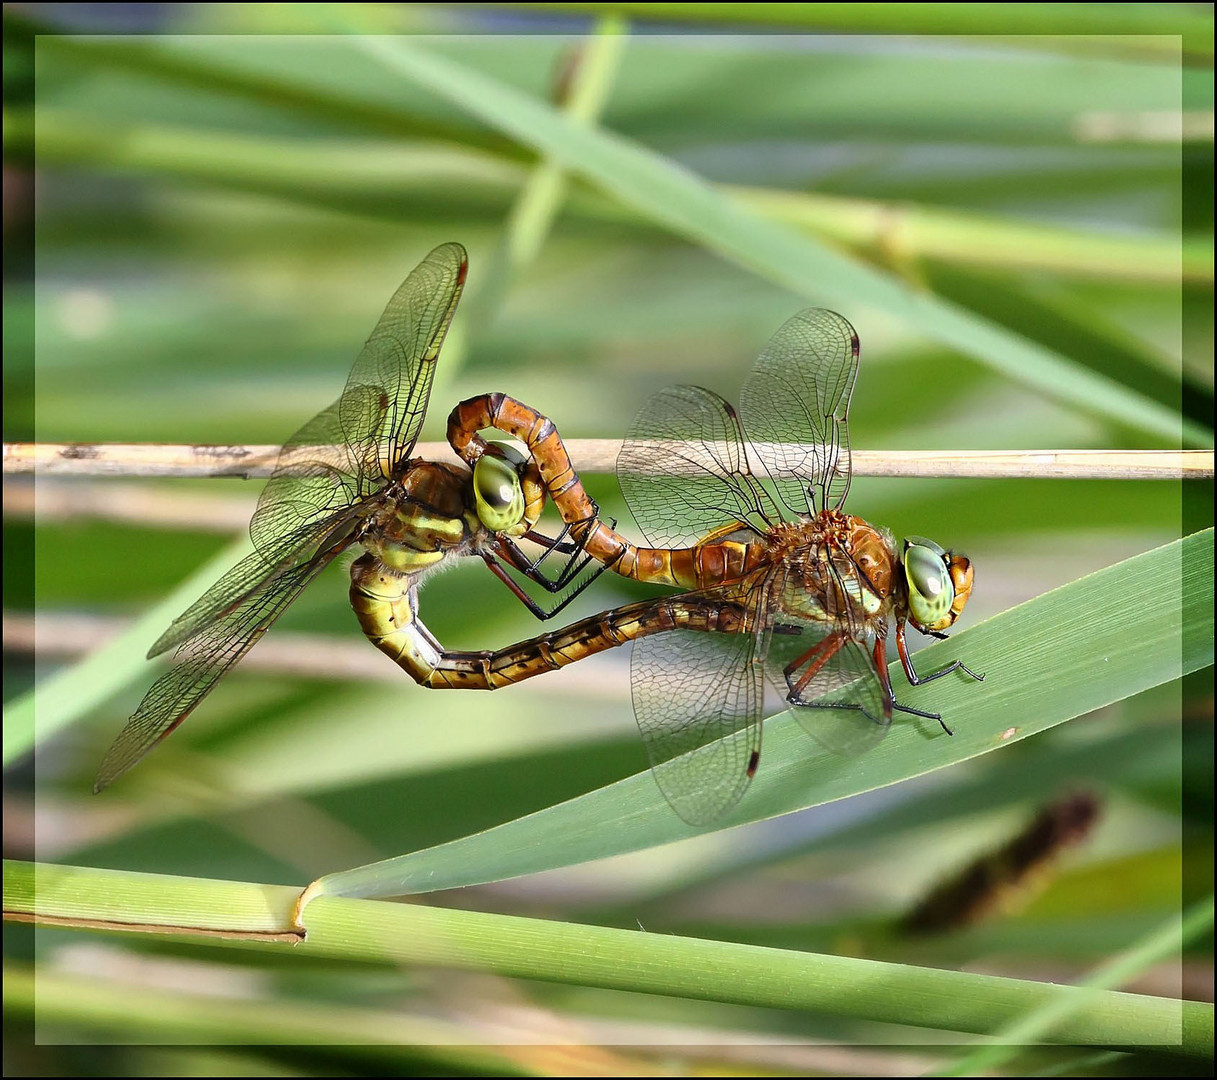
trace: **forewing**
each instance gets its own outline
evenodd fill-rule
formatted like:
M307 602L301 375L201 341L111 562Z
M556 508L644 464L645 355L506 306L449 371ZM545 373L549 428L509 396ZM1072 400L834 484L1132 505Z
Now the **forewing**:
M412 450L423 421L439 351L455 309L465 278L466 260L464 248L454 243L437 247L412 271L396 291L355 362L340 399L307 422L284 445L271 478L262 493L250 525L251 538L273 572L293 560L287 544L296 544L301 559L329 520L374 493L387 482L395 465Z
M718 395L699 387L674 385L652 396L640 411L626 437L617 460L617 474L626 501L648 542L657 547L687 547L732 522L741 522L760 532L781 519L775 504L749 470L739 421L734 409Z
M309 563L331 548L338 550L350 543L358 524L357 508L345 508L331 518L280 538L264 552L256 550L240 562L214 584L180 616L175 619L147 653L150 659L177 647L204 631L242 602L271 587L275 581L294 568Z
M754 661L755 636L751 633L730 634L674 629L634 641L631 666L634 711L656 781L673 810L686 822L699 827L719 818L738 802L749 784L760 746L764 686L762 666Z
M348 386L342 398L309 420L283 445L273 474L262 491L250 523L251 539L272 572L290 559L293 546L304 556L310 544L323 535L332 521L377 490L384 482L378 469L370 475L356 455L354 446L345 439L340 413L355 397L364 400L362 427L365 443L384 417L378 394L366 388L361 395Z
M848 409L858 369L859 345L855 330L842 316L824 309L807 309L788 320L769 341L742 388L741 415L754 449L789 507L799 513L841 506L850 483L850 447L848 429Z
M393 468L410 453L418 437L427 406L439 353L463 288L467 267L465 248L454 242L436 247L408 276L396 291L355 362L339 404L343 432L365 474L390 476Z
M175 665L150 687L137 709L106 754L93 789L102 790L139 761L155 745L170 734L200 702L227 671L241 659L306 586L332 559L342 547L336 546L307 563L296 565L256 587L227 611L181 645L175 657ZM246 559L204 597L232 578L251 560Z

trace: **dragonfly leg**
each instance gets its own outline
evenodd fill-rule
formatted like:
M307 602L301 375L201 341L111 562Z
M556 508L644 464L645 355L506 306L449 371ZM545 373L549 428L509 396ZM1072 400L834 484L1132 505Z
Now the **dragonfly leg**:
M499 553L510 560L514 566L527 576L552 592L562 590L573 580L593 561L600 561L604 569L612 565L614 561L596 560L579 541L566 541L574 525L566 523L557 538L551 538L530 529L523 537L546 549L536 559L529 559L510 537L502 536L496 537L496 545L504 549ZM570 556L556 578L552 579L540 574L540 568L554 552Z
M522 588L519 584L512 579L493 554L485 551L482 556L487 566L491 571L525 606L529 611L539 619L544 620L552 614L543 610Z
M932 681L957 670L962 671L976 681L984 681L984 675L975 673L959 660L955 660L947 666L927 676L918 676L914 669L910 653L908 651L905 636L905 624L902 620L897 622L896 638L898 651L902 666L907 679L911 685L916 686Z
M885 705L885 713L890 720L892 710L937 721L946 734L953 736L954 732L943 720L941 714L921 710L899 704L896 700L888 669L884 638L877 638L874 647L874 655L875 665L879 675L884 695ZM904 624L899 624L897 632L897 642L903 663L906 654L901 633Z
M595 571L575 587L552 608L546 609L530 597L517 582L512 579L495 553L488 551L482 553L482 557L493 574L503 582L534 616L543 621L556 615L587 588L596 577L608 568L599 563ZM550 581L540 574L529 578L554 593L559 592L567 586ZM593 560L585 559L584 565Z
M595 573L580 587L580 591L611 565L594 559L579 547L574 549L556 578L547 577L540 568L545 556L535 560L529 558L510 537L497 536L489 548L494 554L508 562L528 578L552 593L564 591L593 561L598 564Z
M790 691L787 696L787 700L800 705L800 699L807 686L844 644L845 636L838 631L827 636L785 667L784 672ZM796 682L791 683L792 675L805 664L810 664L807 669Z
M571 523L564 523L562 530L557 537L552 538L531 529L524 533L523 538L546 549L533 563L534 568L538 567L551 553L570 554L582 550L582 546L576 541L569 541L565 538L570 534Z
M557 537L551 538L530 528L522 537L546 549L532 564L533 568L538 568L554 551L563 554L572 554L585 551L585 545L580 541L566 539L577 526L584 534L591 526L595 519L583 522L565 522L561 531ZM616 519L609 518L609 529L615 530L617 525ZM598 506L596 512L598 519Z

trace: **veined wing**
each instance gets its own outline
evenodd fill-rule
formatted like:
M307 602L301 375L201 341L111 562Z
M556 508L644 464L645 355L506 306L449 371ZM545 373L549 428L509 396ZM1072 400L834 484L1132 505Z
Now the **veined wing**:
M754 449L791 511L813 514L821 509L838 507L844 502L850 482L850 447L848 429L848 411L859 363L859 342L853 327L840 315L824 309L807 309L788 320L767 343L742 389L741 414Z
M738 587L687 593L678 599L693 603L700 597L715 605L730 603L744 607L743 633L725 633L687 629L672 630L634 640L631 661L631 683L634 712L657 784L676 814L693 826L707 825L725 814L739 801L752 779L759 761L764 701L763 644L755 630L758 606L765 592L762 582L743 594Z
M333 526L385 484L378 470L373 477L366 472L352 445L344 440L339 411L360 395L348 387L341 398L304 424L282 448L274 472L261 493L249 527L255 548L262 556L268 573L276 572L287 563L308 559ZM365 436L369 438L385 413L378 394L365 388Z
M354 364L339 405L342 429L365 478L378 476L389 479L395 466L409 455L419 435L428 402L439 353L455 311L466 278L467 262L465 249L459 243L446 243L434 249L409 275L394 294Z
M307 542L311 525L319 525L343 508L371 495L390 479L394 467L412 451L423 422L438 356L465 281L466 257L463 246L451 242L435 249L410 273L392 297L355 362L340 399L307 422L284 445L274 471L260 497L249 529L255 545L271 562L282 558L281 540L292 534Z
M149 651L150 659L180 645L244 599L293 566L310 562L320 551L329 548L333 535L355 532L360 504L380 485L368 484L343 437L338 411L345 397L334 403L303 425L282 448L274 473L262 491L250 523L250 534L256 550L229 572L175 620Z
M690 630L672 630L634 641L631 662L634 713L659 787L676 814L690 825L699 826L715 821L738 802L750 782L759 756L764 688L762 667L752 662L755 639L752 633L722 634Z
M176 618L150 649L147 655L150 659L177 647L206 630L213 622L224 617L235 607L268 588L279 578L294 568L311 563L332 548L340 550L352 541L360 523L357 506L342 508L328 519L284 534L267 543L264 550L255 550L216 582L180 616Z
M639 526L650 543L658 547L685 547L693 544L734 521L761 532L781 520L781 514L755 476L749 470L739 418L733 407L718 395L697 386L673 386L656 393L644 404L627 435L617 460L617 475L625 498Z
M179 647L174 666L150 687L137 709L106 754L93 788L97 793L129 769L179 725L229 669L241 659L306 586L346 545L346 539L320 552L309 562L296 564L256 584L219 617L210 620ZM205 595L205 599L232 578L236 583L222 591L236 594L250 573L243 569L251 559L261 559L257 551L241 563Z
M181 722L228 669L239 660L325 564L358 536L364 503L391 479L395 465L413 449L423 420L439 351L460 294L466 273L466 255L460 244L447 244L433 250L399 287L355 362L341 398L301 427L283 448L273 474L261 496L249 529L256 549L180 616L153 646L150 657L176 647L178 664L155 683L108 753L95 787L98 791L131 766Z

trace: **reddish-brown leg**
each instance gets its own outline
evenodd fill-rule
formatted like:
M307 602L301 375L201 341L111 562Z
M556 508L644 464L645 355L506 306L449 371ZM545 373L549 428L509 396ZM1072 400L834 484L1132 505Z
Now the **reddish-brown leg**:
M786 673L796 670L804 663L811 661L810 665L792 689L792 694L797 697L824 666L841 648L845 642L845 635L840 631L836 631L826 637L787 668Z
M883 638L876 637L873 648L873 659L880 681L883 693L884 718L890 721L895 700L894 692L891 683L887 660L885 642ZM898 631L898 648L903 658L904 654L903 640Z

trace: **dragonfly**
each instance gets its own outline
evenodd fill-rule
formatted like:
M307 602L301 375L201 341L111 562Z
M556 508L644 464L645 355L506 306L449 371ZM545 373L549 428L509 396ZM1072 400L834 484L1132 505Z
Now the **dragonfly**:
M589 584L597 571L581 574L591 561L569 537L569 527L552 539L534 528L546 504L546 489L536 463L506 441L483 442L470 467L411 458L426 412L437 361L467 276L467 255L460 243L447 243L432 250L398 288L357 358L339 399L301 427L283 447L249 524L254 549L173 622L149 650L149 659L175 649L175 665L154 683L105 756L94 791L107 787L176 729L229 669L236 665L302 591L339 553L356 546L364 551L352 564L350 600L366 636L419 679L439 646L417 615L419 585L458 556L478 556L539 619L554 615ZM510 567L558 598L549 609L535 602L508 571ZM515 426L536 428L539 414L507 398ZM560 571L551 578L541 564L554 551L568 556ZM517 543L524 538L544 548L540 558L531 559Z
M554 430L518 424L510 400L492 394L461 403L449 419L448 441L468 462L486 450L480 428L495 427L524 441L581 550L627 578L679 588L680 593L621 607L493 653L449 654L444 663L463 670L463 685L508 685L632 640L631 677L634 713L660 790L678 815L692 825L710 824L735 806L758 770L767 685L814 738L835 752L851 756L870 749L884 736L897 712L933 720L952 735L941 715L898 704L890 678L885 645L894 620L896 648L907 680L913 687L956 672L982 680L959 659L928 675L918 676L906 640L906 627L943 639L971 597L974 569L968 557L916 536L898 545L890 533L844 511L851 475L848 414L859 367L859 338L847 319L832 311L809 308L787 321L768 342L743 386L739 410L710 390L683 385L662 390L641 408L616 460L620 487L650 547L634 545L596 514Z

